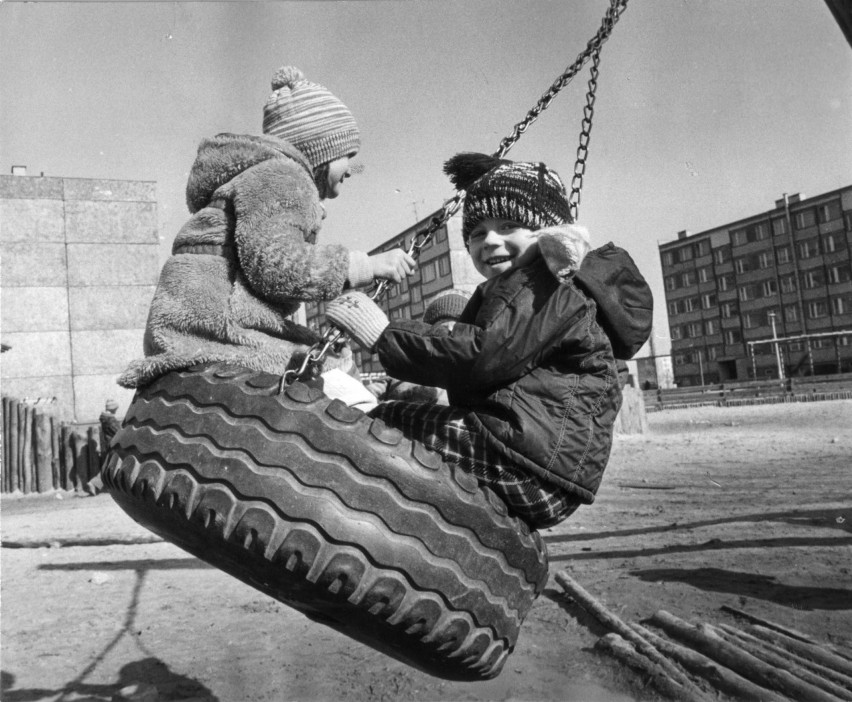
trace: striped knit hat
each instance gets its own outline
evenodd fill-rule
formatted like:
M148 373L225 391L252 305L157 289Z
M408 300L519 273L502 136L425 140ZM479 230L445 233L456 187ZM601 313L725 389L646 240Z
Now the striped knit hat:
M516 162L476 153L460 153L446 162L444 170L458 190L465 190L462 231L464 242L468 242L471 231L480 221L490 218L507 219L518 223L531 230L571 222L570 207L565 187L558 174L542 163Z
M284 66L275 73L272 80L272 92L264 106L263 132L285 140L297 147L306 157L313 168L359 150L360 140L358 127L350 111L323 86L306 80L301 70L293 66Z

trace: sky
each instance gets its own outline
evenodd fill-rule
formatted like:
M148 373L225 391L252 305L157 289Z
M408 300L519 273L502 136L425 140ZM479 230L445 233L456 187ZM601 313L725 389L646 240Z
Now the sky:
M444 161L459 150L492 153L597 31L608 0L341 0L285 2L5 2L0 10L0 173L11 173L11 165L26 165L31 175L156 181L163 260L187 215L184 186L200 139L220 132L259 133L272 75L280 65L297 65L309 80L326 85L353 112L361 132L360 172L348 180L339 199L329 201L320 241L368 251L435 210L454 193L441 168ZM658 244L676 238L678 231L700 232L771 208L784 193L814 196L852 183L852 50L823 0L631 0L603 50L579 218L597 245L612 241L629 251L655 291L657 347L666 348L668 337ZM587 67L561 92L506 156L513 159L544 161L571 183L589 72Z

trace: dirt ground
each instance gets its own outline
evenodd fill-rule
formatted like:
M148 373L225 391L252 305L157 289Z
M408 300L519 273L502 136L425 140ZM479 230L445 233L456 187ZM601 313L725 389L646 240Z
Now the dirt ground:
M349 702L444 700L538 700L581 701L658 700L647 680L591 648L605 630L562 592L552 575L563 569L621 618L639 622L662 608L686 620L740 624L719 608L728 605L795 628L838 646L852 648L852 400L801 404L673 410L650 414L647 435L617 438L612 459L596 503L544 533L551 561L551 583L528 615L515 650L499 678L481 683L449 682L425 675L320 625L155 537L127 517L107 495L76 497L64 493L37 497L5 496L2 501L2 611L2 701L40 700L219 700L223 702L345 699Z

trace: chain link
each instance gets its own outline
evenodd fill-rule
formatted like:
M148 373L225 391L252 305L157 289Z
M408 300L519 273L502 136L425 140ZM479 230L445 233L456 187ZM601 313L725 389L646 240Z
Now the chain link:
M492 155L502 159L519 139L549 105L561 90L566 87L588 61L592 60L581 129L580 141L576 158L569 203L571 222L576 221L587 158L599 69L601 49L627 5L628 0L610 0L610 5L605 14L600 27L584 49L542 96L522 120L513 127L511 134L501 140L498 150ZM337 344L344 340L344 332L331 326L326 329L321 338L306 354L299 368L287 371L281 376L280 391L292 382L316 371L326 354ZM445 201L440 210L430 221L426 228L415 233L407 253L416 259L422 249L428 245L432 237L459 209L464 196L464 191L458 191L454 197ZM374 301L380 298L392 283L383 279L375 287L370 296Z

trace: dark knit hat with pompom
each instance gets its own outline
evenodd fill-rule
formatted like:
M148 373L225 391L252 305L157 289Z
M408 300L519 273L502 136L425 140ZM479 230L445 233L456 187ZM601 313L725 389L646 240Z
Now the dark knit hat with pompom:
M457 289L450 289L438 293L427 306L424 312L423 321L428 324L435 324L441 322L454 321L459 318L471 298L471 294L465 291Z
M444 171L450 178L456 189L465 191L462 233L467 244L471 231L482 220L492 218L512 220L531 230L571 222L570 206L565 186L557 173L542 163L526 162L515 162L477 153L459 153L444 164Z
M360 150L360 137L358 127L352 115L345 105L323 86L306 80L301 70L293 66L284 66L275 73L272 80L272 92L264 106L263 132L284 139L298 148L306 157L313 168Z

